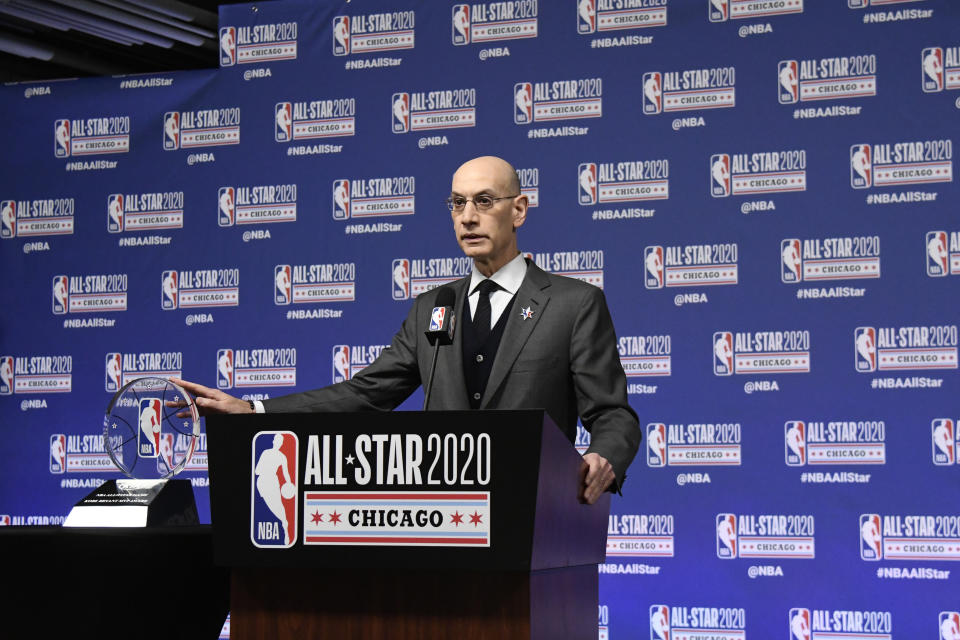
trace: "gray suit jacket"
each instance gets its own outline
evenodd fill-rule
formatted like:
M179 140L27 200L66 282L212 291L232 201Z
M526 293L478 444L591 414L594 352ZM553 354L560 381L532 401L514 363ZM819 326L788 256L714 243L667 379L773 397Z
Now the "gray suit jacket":
M614 329L602 290L578 280L548 274L529 261L526 275L516 295L481 403L481 409L544 408L572 442L576 435L577 416L591 433L589 452L597 452L610 462L620 483L642 440L637 416L627 402L626 381L617 350ZM351 379L331 386L263 401L267 412L310 412L391 410L409 396L429 375L433 349L424 336L437 295L437 289L420 295L390 346L381 356ZM463 370L461 331L456 331L453 345L440 348L430 406L434 410L469 410ZM456 294L456 319L463 319L468 277L450 284ZM520 312L528 306L533 315L525 320Z

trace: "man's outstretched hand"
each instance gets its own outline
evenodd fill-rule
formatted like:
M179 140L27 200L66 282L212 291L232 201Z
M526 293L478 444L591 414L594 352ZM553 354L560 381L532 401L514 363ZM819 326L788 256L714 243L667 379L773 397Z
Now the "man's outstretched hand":
M201 416L212 414L237 414L254 412L250 405L247 401L231 396L219 390L206 387L198 384L175 378L170 378L171 382L178 385L195 397L195 403ZM167 406L173 408L188 406L185 401L174 402L168 401ZM178 413L178 417L187 417L185 411L182 415Z

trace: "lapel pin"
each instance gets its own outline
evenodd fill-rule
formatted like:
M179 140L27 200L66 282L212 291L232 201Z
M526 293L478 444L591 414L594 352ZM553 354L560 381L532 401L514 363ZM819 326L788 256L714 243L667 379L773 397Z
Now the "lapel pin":
M529 305L528 307L522 308L520 314L523 320L526 320L533 317L534 312Z

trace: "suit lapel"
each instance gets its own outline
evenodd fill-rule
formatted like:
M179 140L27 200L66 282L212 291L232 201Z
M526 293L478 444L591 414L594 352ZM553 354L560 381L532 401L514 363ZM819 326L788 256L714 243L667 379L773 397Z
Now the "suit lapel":
M487 408L487 404L500 387L526 342L538 324L550 297L548 291L550 283L545 273L533 263L528 261L527 272L514 300L493 365L481 403L481 409Z
M465 317L466 309L465 305L466 293L470 278L469 276L456 282L453 286L456 293L455 314L455 326L453 343L447 347L441 347L442 365L446 367L443 375L447 376L448 383L441 386L435 384L434 393L438 392L442 389L451 409L459 409L466 410L470 409L463 369L462 344L462 325L467 321ZM443 367L438 366L438 375Z

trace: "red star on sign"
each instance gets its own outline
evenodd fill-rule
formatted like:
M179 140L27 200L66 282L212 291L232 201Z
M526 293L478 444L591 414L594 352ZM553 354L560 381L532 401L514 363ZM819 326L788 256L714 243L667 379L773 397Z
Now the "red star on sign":
M315 524L322 522L322 516L318 511L313 514L312 518L312 522Z
M470 516L470 522L476 526L481 523L481 516L475 510L475 513Z
M459 524L463 523L462 517L464 517L459 512L455 512L455 513L451 515L451 523L456 524L454 525L459 526Z
M329 518L331 523L332 523L336 526L340 521L340 514L335 511L334 512L330 514Z

